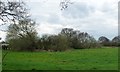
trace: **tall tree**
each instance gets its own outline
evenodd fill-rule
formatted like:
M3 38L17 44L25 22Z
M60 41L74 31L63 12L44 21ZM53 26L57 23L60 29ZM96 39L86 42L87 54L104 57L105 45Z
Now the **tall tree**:
M14 43L15 41L18 42L19 47L20 45L23 46L21 45L26 46L21 48L23 48L33 50L37 47L36 46L35 43L36 45L37 33L35 29L35 24L36 24L33 20L28 17L24 18L23 20L19 20L18 24L14 24L9 26L6 39L7 41L12 43L13 46L15 46ZM24 42L25 42L25 44L21 44Z
M4 22L1 24L0 25L1 26L8 24L15 23L21 19L25 17L23 16L26 15L27 11L26 13L27 9L25 7L25 3L24 2L20 2L14 1L14 2L9 0L5 1L5 2L0 0L0 21ZM5 54L6 55L1 56L3 57L2 60L3 61L5 57L8 53L7 51ZM5 31L7 30L3 30L1 31Z

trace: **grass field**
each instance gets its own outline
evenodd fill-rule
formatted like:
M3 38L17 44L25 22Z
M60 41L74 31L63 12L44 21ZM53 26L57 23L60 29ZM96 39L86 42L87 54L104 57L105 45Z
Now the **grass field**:
M3 67L2 65L4 71L5 70L117 70L118 68L118 48L99 48L95 49L87 49L75 50L71 50L63 52L9 52L5 59L4 58Z
M2 71L2 50L0 48L0 71Z

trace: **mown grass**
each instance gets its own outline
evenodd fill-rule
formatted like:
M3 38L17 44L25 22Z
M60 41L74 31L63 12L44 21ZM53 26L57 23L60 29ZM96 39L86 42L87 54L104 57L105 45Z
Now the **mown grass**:
M5 58L3 62L3 70L117 70L118 68L118 48L98 48L96 49L87 49L75 50L71 50L63 52L9 52L7 56Z

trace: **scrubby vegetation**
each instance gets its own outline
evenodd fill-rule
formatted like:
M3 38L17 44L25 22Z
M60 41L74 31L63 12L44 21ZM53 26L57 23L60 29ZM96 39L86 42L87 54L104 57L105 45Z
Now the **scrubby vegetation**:
M11 32L8 32L7 38L8 44L9 42L9 47L13 50L22 50L31 51L40 50L55 51L63 51L71 48L78 49L93 48L99 47L99 43L95 40L95 38L91 36L87 33L73 30L74 29L69 28L65 28L57 35L44 35L40 38L36 36L38 35L34 32L32 34L32 31L27 32L29 31L28 30L25 32L19 33L18 35L14 33L16 35L13 39L13 36ZM11 35L12 37L12 38L10 37ZM17 31L16 33L18 33Z
M101 36L103 37L100 37L98 41L92 36L91 37L88 33L84 32L81 32L77 30L73 30L72 28L63 28L59 34L57 35L43 35L42 37L38 37L36 32L32 31L28 32L27 33L28 29L25 34L24 31L22 35L21 33L22 36L17 36L13 38L10 38L10 34L8 31L8 40L7 40L9 44L9 48L11 48L11 50L27 51L37 51L35 50L39 51L41 50L52 51L64 51L70 49L80 49L95 48L99 47L99 48L103 46L119 46L119 36L112 39L114 40L110 41L107 37Z

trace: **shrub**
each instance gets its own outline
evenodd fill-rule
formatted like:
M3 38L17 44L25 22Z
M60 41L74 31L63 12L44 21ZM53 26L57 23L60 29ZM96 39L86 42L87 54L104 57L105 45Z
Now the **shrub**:
M68 42L68 41L66 37L61 35L53 35L49 36L45 35L41 38L41 43L43 48L42 49L49 51L63 51L67 49L68 47L69 49Z
M35 40L36 42L35 38L31 38L30 40L30 38L26 36L27 37L22 38L18 38L9 40L9 46L12 50L25 51L33 51L37 48L36 44Z

